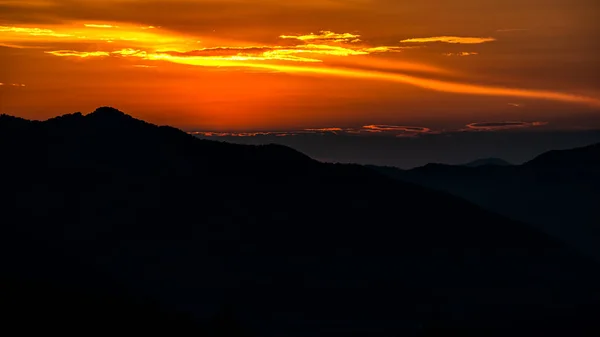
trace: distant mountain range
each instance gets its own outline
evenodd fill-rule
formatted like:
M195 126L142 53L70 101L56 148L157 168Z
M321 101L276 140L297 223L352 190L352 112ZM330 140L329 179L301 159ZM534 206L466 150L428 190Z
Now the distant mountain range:
M463 335L496 336L564 333L572 336L596 327L596 309L600 299L600 266L556 239L524 223L508 219L452 195L394 179L363 166L319 163L292 149L277 145L247 146L201 140L173 128L148 124L111 108L101 108L90 114L70 114L44 121L31 121L4 115L0 117L0 141L2 189L0 196L2 267L0 275L7 289L31 295L10 317L13 322L53 321L49 333L69 327L63 316L85 311L89 330L97 324L116 329L124 323L145 325L143 331L181 325L202 331L209 336L434 336ZM411 181L448 171L467 176L479 171L484 176L497 170L525 170L542 179L530 164L520 167L428 167L408 173ZM72 305L70 312L52 309L63 298ZM20 302L15 298L1 304L9 311ZM126 307L136 313L130 322L121 314ZM103 294L119 297L113 301L102 302ZM90 301L74 301L82 293ZM147 312L148 322L139 321Z
M524 166L540 169L545 169L583 172L600 172L600 143L597 143L584 147L568 150L556 150L545 153L526 163Z
M600 213L597 208L600 203L600 143L571 150L551 151L543 154L522 165L512 166L493 165L457 166L432 164L410 170L404 170L387 167L374 167L377 171L406 182L411 182L460 196L488 210L505 215L510 218L532 224L547 233L574 246L600 260Z
M472 167L491 166L508 166L512 165L512 164L502 159L498 158L482 158L484 159L479 159L468 163L463 165L464 166Z

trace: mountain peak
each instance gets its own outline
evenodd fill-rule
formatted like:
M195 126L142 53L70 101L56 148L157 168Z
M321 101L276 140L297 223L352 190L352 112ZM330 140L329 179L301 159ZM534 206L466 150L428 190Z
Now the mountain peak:
M89 115L95 117L100 118L132 118L131 116L124 113L117 109L112 107L105 106L103 107L99 107Z
M127 127L136 127L149 124L145 122L137 119L115 108L106 106L104 107L98 107L95 111L91 113L86 116L87 120L100 127L120 128Z

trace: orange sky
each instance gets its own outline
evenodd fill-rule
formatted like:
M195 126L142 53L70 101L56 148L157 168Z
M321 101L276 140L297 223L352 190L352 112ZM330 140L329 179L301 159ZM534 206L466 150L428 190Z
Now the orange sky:
M434 130L458 129L472 123L517 121L533 126L559 128L600 127L600 88L598 4L593 0L422 0L413 2L393 0L70 0L0 0L0 111L37 120L75 111L88 112L99 106L110 105L150 122L169 124L191 130L220 131L293 130L309 128L358 128L371 125L402 125Z

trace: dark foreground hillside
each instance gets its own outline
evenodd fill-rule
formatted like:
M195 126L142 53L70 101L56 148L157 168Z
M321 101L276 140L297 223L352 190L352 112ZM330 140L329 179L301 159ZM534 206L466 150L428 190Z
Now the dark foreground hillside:
M401 183L360 166L322 164L284 146L245 146L199 140L176 129L147 124L108 107L88 115L72 114L37 123L8 116L0 116L0 150L2 154L0 208L2 215L2 277L15 287L30 279L42 295L31 298L32 308L56 300L44 294L78 290L95 298L118 293L118 300L102 304L139 313L148 310L149 326L212 326L209 335L310 336L446 336L450 333L499 336L566 331L572 336L595 327L592 311L600 296L599 267L552 238L524 224L492 214L458 198L407 183ZM25 307L15 312L15 320L38 321L48 314ZM122 317L109 310L92 313L107 326L120 324ZM225 307L230 314L217 325L209 323ZM61 291L43 288L40 283L60 286Z

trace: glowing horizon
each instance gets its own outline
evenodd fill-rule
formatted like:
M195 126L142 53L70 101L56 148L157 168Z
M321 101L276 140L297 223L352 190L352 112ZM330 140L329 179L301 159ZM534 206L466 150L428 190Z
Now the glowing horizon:
M94 91L94 100L84 105L123 105L138 112L151 107L150 118L190 127L205 126L216 129L269 127L303 125L326 126L338 120L343 124L398 125L425 118L456 125L465 125L505 111L506 119L547 119L560 118L570 109L584 113L600 112L600 91L595 80L575 81L575 72L584 76L583 67L595 66L585 50L579 51L580 63L564 63L566 68L553 68L557 55L545 62L546 54L538 54L536 63L529 55L521 55L517 41L525 41L539 49L558 47L557 36L527 25L527 21L508 20L500 27L488 28L482 23L460 28L434 24L427 30L414 29L409 25L388 23L385 30L378 21L345 21L346 16L359 17L364 14L400 10L406 6L392 6L380 0L369 0L370 7L329 2L290 3L287 9L269 1L257 7L265 13L284 11L291 22L277 20L269 24L254 23L248 1L236 2L238 9L224 10L206 0L194 2L179 0L172 2L174 10L188 25L177 21L177 16L159 16L159 2L141 8L142 1L91 1L73 12L65 10L69 3L59 0L43 0L4 5L12 11L12 16L0 14L0 55L17 65L36 62L37 73L19 66L0 76L1 83L23 83L27 87L3 96L3 110L12 109L27 116L39 110L28 97L35 97L56 110L69 105L46 93L59 91L64 99L75 92L86 95L75 83L95 74L95 83L83 86ZM216 6L213 11L242 21L233 28L214 21L214 28L195 27L194 16L213 22L210 12L199 12L208 6ZM308 11L314 14L346 11L327 22L318 20L309 25L293 18L293 11ZM414 22L432 23L423 11L421 18L410 18ZM92 16L84 14L87 5L100 11ZM564 40L565 54L578 52ZM446 107L434 97L455 103L455 108ZM127 94L147 100L135 102L120 95ZM177 112L160 114L158 107L172 111L174 100ZM121 15L111 15L112 5L120 7ZM506 10L489 4L491 13ZM464 13L449 11L456 17L469 17ZM565 1L566 15L574 15ZM57 18L52 20L37 20L44 16ZM59 68L64 76L53 75Z

